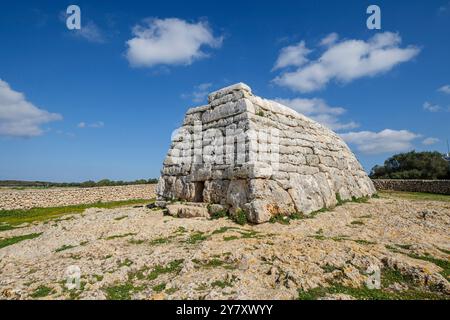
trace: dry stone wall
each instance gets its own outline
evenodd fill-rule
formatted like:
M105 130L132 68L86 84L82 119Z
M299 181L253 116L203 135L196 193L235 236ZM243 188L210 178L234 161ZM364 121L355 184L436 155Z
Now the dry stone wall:
M274 215L287 215L297 212L307 214L325 207L331 207L337 204L337 193L342 200L372 195L375 191L373 184L343 140L333 132L314 121L281 104L255 96L247 85L240 83L209 94L209 105L188 109L183 125L173 137L173 142L163 165L162 174L156 191L162 204L169 199L180 199L188 201L221 204L233 214L243 209L251 223L259 223L267 221Z
M74 188L70 187L64 188L36 189L29 189L19 190L4 188L0 188L0 210L23 209L28 209L38 207L54 207L93 203L100 202L121 201L137 199L151 199L155 197L155 184L145 184L143 185L109 186L105 187L79 188Z
M411 180L389 179L374 179L373 182L377 190L390 190L397 191L418 192L442 194L450 195L450 180Z

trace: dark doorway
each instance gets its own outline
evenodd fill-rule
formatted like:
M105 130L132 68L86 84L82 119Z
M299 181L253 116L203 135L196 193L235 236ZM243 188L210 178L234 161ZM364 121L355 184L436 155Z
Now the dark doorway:
M195 182L195 191L194 202L203 202L203 198L204 182Z

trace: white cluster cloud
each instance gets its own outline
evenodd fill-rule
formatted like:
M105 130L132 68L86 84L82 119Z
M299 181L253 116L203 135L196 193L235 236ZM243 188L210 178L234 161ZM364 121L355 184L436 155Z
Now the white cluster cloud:
M97 43L102 43L106 42L105 36L101 29L93 22L92 21L88 21L87 23L81 26L81 29L72 31L75 35L86 40L90 42Z
M435 144L440 141L438 138L430 137L426 138L422 141L423 146L424 145L431 145Z
M182 94L182 98L189 99L196 103L199 103L204 102L209 93L209 89L212 85L212 83L203 83L194 87L194 89L192 93L188 94Z
M438 90L438 91L443 93L450 94L450 85L445 85L441 87Z
M104 122L100 121L96 121L98 122L89 123L83 122L81 122L76 126L81 129L86 128L103 128L104 126Z
M442 107L436 104L433 104L427 101L423 105L423 109L430 112L438 112L442 110Z
M276 101L293 109L302 114L306 115L312 119L324 125L333 130L339 131L337 130L352 129L360 126L354 122L343 123L339 121L338 117L346 112L346 109L339 107L331 107L322 99L317 98L307 99L303 98L285 99L278 98L274 101Z
M409 46L404 48L400 48L401 38L397 33L385 32L377 34L368 40L346 40L338 41L337 34L329 35L321 41L321 45L328 45L324 53L317 59L303 64L299 66L299 56L305 60L309 49L302 47L303 56L293 54L291 60L284 58L282 65L284 67L298 67L293 71L285 71L273 80L277 84L301 92L309 92L320 89L326 86L328 82L335 80L340 82L347 83L362 77L373 76L391 70L394 66L412 59L419 53L420 49L414 46ZM283 48L275 66L276 66L284 51Z
M325 37L320 41L320 45L323 46L327 46L325 47L332 45L336 43L339 37L337 33L331 33Z
M150 67L161 64L164 65L189 65L195 60L208 56L202 49L207 46L214 48L220 47L222 43L222 37L215 37L206 22L191 23L177 18L168 18L166 19L148 19L144 21L143 25L136 25L132 32L134 37L127 41L128 50L127 48L126 56L131 65L137 67Z
M412 141L421 136L407 130L399 130L385 129L379 132L365 131L344 133L339 135L348 143L355 145L358 151L365 154L377 154L398 152L407 151L413 149Z
M274 70L284 68L290 66L295 66L299 67L309 61L306 57L312 50L307 49L304 41L302 41L296 45L286 47L281 50L278 58L273 69Z
M40 125L53 121L62 120L62 115L55 113L51 113L45 110L39 108L30 103L23 94L12 89L8 83L0 79L0 136L31 137L40 135L44 132Z
M88 22L84 22L84 18L81 21L81 29L68 30L68 34L88 41L94 43L106 43L106 38L105 33L96 23L91 20L85 20ZM64 10L59 13L58 18L62 23L66 24L66 21L69 16L69 14Z

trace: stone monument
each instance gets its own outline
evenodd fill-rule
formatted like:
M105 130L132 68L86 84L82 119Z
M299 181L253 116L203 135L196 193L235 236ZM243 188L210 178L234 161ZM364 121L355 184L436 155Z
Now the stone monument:
M324 126L281 104L253 95L250 87L241 82L209 94L208 104L187 110L182 127L174 132L170 149L164 163L157 189L157 205L168 207L176 201L178 206L170 208L169 213L185 217L206 216L213 210L227 210L231 215L244 212L251 223L262 223L277 215L289 215L295 213L309 214L318 210L335 206L340 199L347 200L373 195L376 191L370 179L344 141L336 134Z

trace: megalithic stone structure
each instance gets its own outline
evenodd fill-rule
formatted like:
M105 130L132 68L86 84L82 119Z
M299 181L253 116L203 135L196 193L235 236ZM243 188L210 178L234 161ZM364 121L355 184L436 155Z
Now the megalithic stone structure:
M249 221L255 223L262 223L277 215L288 215L298 212L306 215L323 208L335 206L339 199L345 200L373 195L376 191L372 182L344 141L336 134L322 125L277 102L264 99L252 94L251 88L241 82L209 94L207 105L189 109L184 119L183 126L174 133L171 146L164 163L157 189L158 203L164 206L166 201L183 200L192 204L193 211L198 211L199 203L220 205L234 215L237 211L245 212Z

